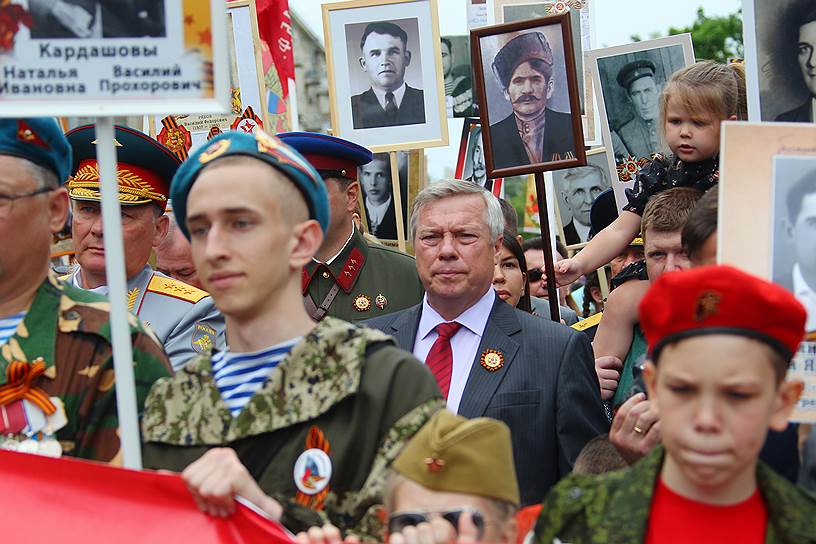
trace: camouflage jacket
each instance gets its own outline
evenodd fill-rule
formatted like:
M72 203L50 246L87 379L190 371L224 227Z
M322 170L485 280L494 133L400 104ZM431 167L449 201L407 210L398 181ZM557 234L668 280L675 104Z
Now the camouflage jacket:
M117 431L118 426L109 320L109 306L103 297L73 287L58 280L54 274L50 274L38 290L24 318L9 341L0 348L0 385L6 384L6 368L14 360L26 362L42 358L48 370L32 384L41 388L50 396L59 396L64 404L68 422L57 434L65 455L117 463L120 447ZM159 378L170 375L169 362L160 345L135 317L130 316L137 402L140 409L152 384Z
M565 478L550 491L546 498L535 529L535 542L543 543L608 544L628 544L643 542L646 533L652 497L664 456L663 447L657 447L650 454L628 469L597 476L575 475ZM757 468L758 485L768 509L768 522L765 543L816 543L816 500L804 490L793 485L760 462Z
M437 385L430 372L409 353L396 348L390 336L328 317L292 349L238 416L233 418L212 377L211 356L199 356L171 377L158 381L148 396L143 423L143 457L145 466L180 471L210 448L230 445L265 492L281 501L287 510L284 522L293 532L329 520L342 529L366 537L382 540L379 512L388 467L406 443L434 412L445 407ZM298 482L298 464L314 447L327 453L331 468L328 486L317 494L305 494Z

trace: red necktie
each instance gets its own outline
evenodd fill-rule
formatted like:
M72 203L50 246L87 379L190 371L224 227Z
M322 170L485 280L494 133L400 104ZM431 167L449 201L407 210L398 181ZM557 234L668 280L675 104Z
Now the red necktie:
M439 386L444 398L447 399L450 387L452 372L453 353L450 342L451 337L455 335L462 325L457 322L450 322L448 323L440 323L435 328L438 336L431 348L426 358L426 364L433 374Z

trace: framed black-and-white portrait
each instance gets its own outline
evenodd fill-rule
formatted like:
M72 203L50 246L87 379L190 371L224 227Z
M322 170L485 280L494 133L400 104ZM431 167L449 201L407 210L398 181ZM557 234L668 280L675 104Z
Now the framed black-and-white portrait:
M557 205L559 230L561 237L568 249L579 247L588 241L591 226L590 215L592 205L599 194L611 186L612 175L610 171L604 148L595 148L587 152L587 166L576 167L552 172L554 191Z
M323 4L323 22L326 47L332 127L335 135L352 140L378 152L439 146L448 144L445 95L442 76L441 45L438 27L437 0L353 0L348 2Z
M486 168L481 125L478 119L469 118L464 121L454 178L473 182L485 187L488 191L493 191L496 184L502 182L501 178L495 180L488 177Z
M392 178L392 171L389 153L375 153L372 161L358 168L358 176L362 197L362 217L365 223L365 231L384 241L398 241L397 215L397 207L399 203L403 222L403 232L407 232L408 206L408 185L409 155L406 151L396 153L399 176L399 185L394 184Z
M480 115L488 177L503 177L584 165L586 160L583 141L578 83L574 58L569 13L549 17L480 28L471 31L472 56L474 60L474 74L479 95Z
M743 22L745 46L746 75L749 121L813 122L816 102L816 4L811 0L743 0Z
M595 50L587 52L587 61L590 65L597 97L603 138L610 170L617 173L617 183L612 183L619 209L626 203L624 189L632 187L637 171L650 161L651 155L662 150L661 124L659 106L659 98L663 88L675 71L690 65L695 62L690 34L682 34L654 40Z
M469 36L465 35L441 36L441 55L447 118L460 117L478 117L478 104L473 86L471 59L471 50L469 42Z

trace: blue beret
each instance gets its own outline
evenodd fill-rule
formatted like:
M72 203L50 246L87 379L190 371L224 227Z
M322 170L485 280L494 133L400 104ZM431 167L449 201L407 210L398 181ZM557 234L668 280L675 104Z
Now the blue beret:
M254 134L234 131L225 132L212 139L206 147L201 147L184 162L173 177L170 192L174 213L178 224L185 236L190 238L186 227L187 197L192 186L203 168L220 158L231 156L248 156L267 163L287 176L301 192L309 209L310 217L318 221L323 231L327 229L329 221L329 204L324 182L315 169L296 151L276 137L257 128Z
M54 118L22 118L18 119L0 119L0 154L9 155L26 159L53 172L56 176L60 185L64 184L71 173L72 151L60 125Z
M319 133L307 132L291 132L278 134L279 138L299 152L319 171L333 174L333 177L343 177L356 181L358 176L358 167L367 164L372 161L373 155L370 150L353 142L336 137Z

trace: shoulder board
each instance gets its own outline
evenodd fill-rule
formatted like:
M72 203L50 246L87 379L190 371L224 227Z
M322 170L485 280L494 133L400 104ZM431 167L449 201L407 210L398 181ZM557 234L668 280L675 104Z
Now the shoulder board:
M579 321L570 327L578 331L583 331L588 329L599 324L603 314L603 312L599 312L583 320Z
M150 292L157 293L169 296L195 304L209 295L206 291L197 288L193 286L172 278L165 277L154 274L149 283L146 292Z

